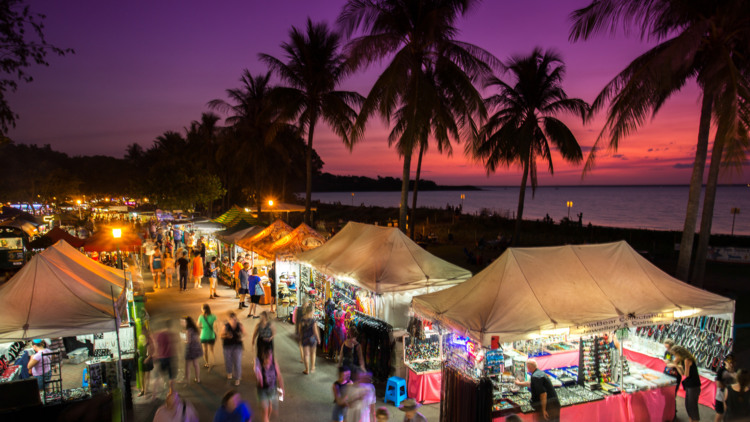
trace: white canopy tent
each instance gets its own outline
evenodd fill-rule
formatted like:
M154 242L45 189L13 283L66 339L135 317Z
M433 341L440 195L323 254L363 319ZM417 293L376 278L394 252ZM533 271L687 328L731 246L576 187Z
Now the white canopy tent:
M538 248L510 248L486 269L459 286L414 298L413 303L414 311L489 346L493 336L498 336L501 343L532 338L548 331L571 329L585 325L617 318L630 319L656 313L675 313L677 317L684 316L733 314L735 304L733 300L693 287L668 275L642 257L625 242Z
M408 306L414 296L446 288L463 282L471 277L471 273L467 270L447 262L431 254L415 243L397 228L382 227L350 222L338 233L322 246L295 256L297 260L327 275L335 277L380 295L377 303L378 317L396 326L404 327L408 320Z
M43 252L34 256L13 278L0 288L0 307L2 314L0 321L0 340L25 340L35 338L49 338L115 331L116 320L127 311L127 299L123 289L124 279L121 271L99 264L79 252L61 240ZM117 315L113 308L112 293L116 299Z

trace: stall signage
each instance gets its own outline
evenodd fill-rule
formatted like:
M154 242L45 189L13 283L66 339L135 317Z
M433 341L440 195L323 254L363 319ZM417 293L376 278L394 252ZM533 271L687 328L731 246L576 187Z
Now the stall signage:
M633 315L633 314L595 322L578 325L570 327L570 334L590 334L606 332L624 328L646 326L661 324L671 324L674 320L674 313L651 313L653 314Z
M116 357L118 353L117 342L117 332L107 332L94 337L94 348L98 350L105 349L109 350ZM135 350L135 341L133 331L132 329L122 329L120 332L120 348L123 352Z

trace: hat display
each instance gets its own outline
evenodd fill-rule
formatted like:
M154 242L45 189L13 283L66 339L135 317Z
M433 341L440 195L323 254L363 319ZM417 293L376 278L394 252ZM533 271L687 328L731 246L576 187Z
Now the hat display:
M422 406L423 405L415 401L417 400L411 399L407 399L402 402L402 403L398 408L399 410L404 411L408 411L415 410Z

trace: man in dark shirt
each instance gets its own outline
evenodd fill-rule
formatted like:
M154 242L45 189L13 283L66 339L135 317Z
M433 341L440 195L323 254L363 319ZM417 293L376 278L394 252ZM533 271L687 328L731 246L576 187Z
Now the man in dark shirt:
M187 251L175 262L175 266L178 267L178 275L180 288L180 292L186 291L187 289L188 270L189 262L187 258L186 259Z
M540 412L541 420L560 421L560 404L555 390L547 374L539 369L535 360L531 359L527 361L527 369L531 376L529 381L520 381L516 380L515 384L519 386L529 387L531 394L531 398L530 402L537 412Z

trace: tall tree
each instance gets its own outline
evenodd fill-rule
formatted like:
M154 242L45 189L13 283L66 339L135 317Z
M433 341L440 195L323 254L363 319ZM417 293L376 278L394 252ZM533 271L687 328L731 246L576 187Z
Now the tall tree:
M399 227L405 232L411 159L420 141L420 137L429 132L436 105L442 96L428 72L435 72L441 80L455 84L454 90L461 93L463 99L471 98L475 91L472 81L490 73L490 66L496 64L493 56L479 47L457 40L456 21L478 5L479 0L349 0L340 13L338 23L350 38L358 29L364 34L351 40L346 49L353 68L361 68L390 57L390 62L375 83L363 104L350 136L352 146L363 138L367 121L377 113L387 122L396 121L389 137L389 145L396 143L397 152L403 159L402 187L400 204Z
M507 83L496 77L489 80L486 87L499 89L499 93L486 98L487 107L494 111L482 128L475 142L467 146L467 155L484 164L488 175L501 166L518 165L523 171L513 243L519 245L527 179L531 178L532 196L537 186L537 158L547 161L549 170L553 175L552 149L558 150L564 160L577 164L583 160L581 149L573 133L557 116L563 113L570 113L580 117L585 124L590 107L584 100L568 97L562 86L566 68L558 54L550 50L544 52L537 48L528 56L512 56L504 65L514 79L513 83Z
M233 126L239 142L236 153L249 158L252 165L255 186L254 193L258 217L261 215L265 179L269 169L269 161L267 157L271 153L270 148L276 143L276 133L286 126L279 118L280 105L274 102L271 93L274 88L270 83L271 72L254 76L246 69L240 79L242 84L240 88L226 90L230 102L220 99L211 100L208 104L209 108L217 110L230 116L226 118L225 123ZM242 161L237 164L243 166Z
M267 64L271 70L279 76L286 85L278 87L274 93L284 105L279 118L285 121L297 120L299 129L307 132L307 153L306 157L307 181L305 204L305 224L311 224L311 200L313 169L312 156L315 126L321 118L348 145L352 145L349 136L353 122L358 115L353 107L361 104L363 97L355 92L336 90L352 70L341 51L341 36L330 30L326 23L314 23L308 18L306 26L303 30L293 26L289 32L289 40L281 45L285 62L267 54L259 54L260 60ZM269 131L268 136L274 136L276 131Z
M0 0L0 40L0 70L10 77L0 78L0 130L2 134L0 138L0 146L7 141L4 136L8 131L10 126L15 127L15 122L18 116L11 108L6 97L8 91L15 92L18 87L16 79L11 79L10 75L24 82L32 82L33 78L25 71L33 64L49 66L47 56L50 52L59 56L75 53L72 49L63 49L48 43L45 38L44 31L44 15L30 12L30 6L23 0ZM31 33L38 39L32 41L27 38Z
M616 151L621 141L643 124L649 115L654 116L670 96L677 92L689 81L695 79L703 93L696 150L676 277L684 281L688 280L704 170L706 161L711 120L717 95L727 86L736 86L737 95L746 96L746 82L732 62L732 57L741 52L738 47L748 45L748 2L743 0L719 0L709 1L687 0L595 0L588 6L571 14L572 25L569 38L573 41L589 38L601 32L615 33L622 26L626 33L635 32L641 37L657 41L658 45L637 58L607 85L592 105L592 112L599 110L610 101L606 123L587 160L584 172L591 171L601 142L608 140L608 151ZM737 128L740 115L737 107L722 107L719 119L734 121L727 128ZM726 138L734 142L739 139L735 134ZM705 260L705 256L695 258Z

